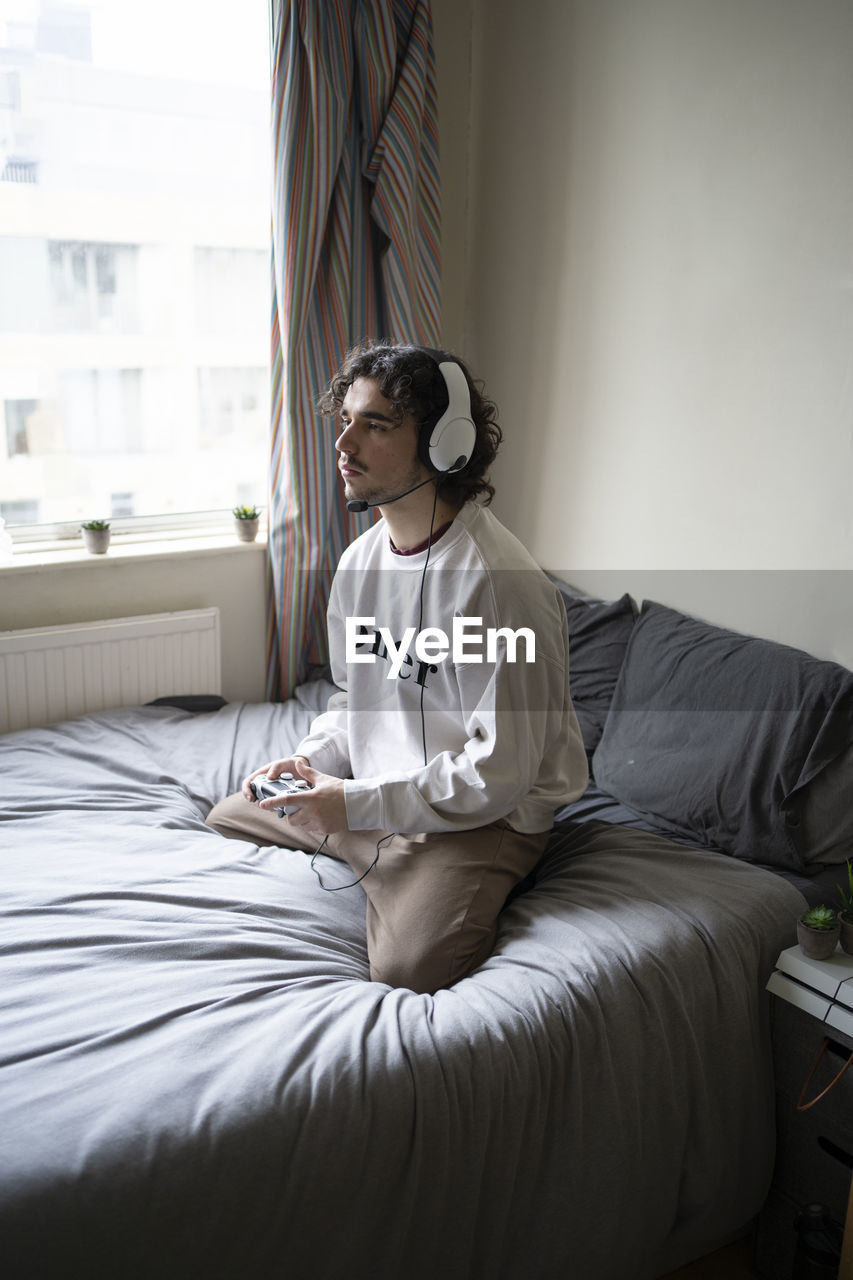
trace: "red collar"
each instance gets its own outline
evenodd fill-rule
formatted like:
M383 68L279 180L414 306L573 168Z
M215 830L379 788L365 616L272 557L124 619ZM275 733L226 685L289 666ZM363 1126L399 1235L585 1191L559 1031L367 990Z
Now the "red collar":
M397 548L394 544L389 535L389 542L391 550L395 554L403 556L409 556L418 554L424 551L430 546L436 543L447 531L451 526L454 520L449 520L433 533L431 537L414 547L402 550Z

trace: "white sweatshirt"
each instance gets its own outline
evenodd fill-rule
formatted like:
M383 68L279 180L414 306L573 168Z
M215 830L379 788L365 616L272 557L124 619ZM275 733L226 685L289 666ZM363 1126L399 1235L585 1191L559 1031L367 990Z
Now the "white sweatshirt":
M504 818L521 833L549 830L555 810L582 795L587 783L586 756L570 699L566 615L558 593L516 538L486 508L468 502L431 550L425 576L426 551L404 557L391 550L387 525L381 520L345 550L334 578L327 617L333 681L339 689L296 750L318 770L344 779L348 828L420 833L470 829ZM519 636L511 662L512 645L498 636L490 659L487 648L489 630L530 628L536 640ZM415 647L417 632L438 627L447 637L450 652L440 661L440 635L418 656ZM453 629L468 619L454 662ZM479 654L481 662L461 660ZM532 648L536 660L525 661Z

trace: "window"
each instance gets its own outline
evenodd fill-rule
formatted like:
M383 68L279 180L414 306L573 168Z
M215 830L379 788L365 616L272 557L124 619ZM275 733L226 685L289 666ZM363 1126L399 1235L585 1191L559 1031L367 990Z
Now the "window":
M0 502L0 515L7 524L37 523L39 519L39 503L32 501L16 502Z
M43 326L52 328L109 332L118 328L131 334L139 329L137 274L137 247L94 242L48 241L46 246L49 265L50 292L43 304Z
M127 518L135 515L135 495L131 492L125 493L115 493L111 495L111 506L110 515L112 519Z
M38 407L37 402L33 400L9 400L5 404L6 444L8 456L24 455L29 454L28 425L32 422Z
M200 435L199 444L202 449L217 449L232 437L237 444L241 441L258 445L266 438L267 420L267 408L265 392L266 370L259 368L207 368L199 370L198 390Z
M0 507L8 524L151 516L266 502L269 408L269 66L267 0L223 0L213 24L205 0L6 0L0 24L0 197L5 212L0 240Z

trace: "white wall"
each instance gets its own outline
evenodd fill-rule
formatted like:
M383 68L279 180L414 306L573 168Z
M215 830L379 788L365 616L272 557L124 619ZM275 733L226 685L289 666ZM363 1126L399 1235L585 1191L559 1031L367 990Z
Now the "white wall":
M468 209L463 270L445 277L446 337L466 352L500 407L507 440L495 471L496 509L544 564L602 591L623 580L639 595L668 596L668 603L853 661L853 575L814 576L819 570L853 570L853 150L848 143L853 110L853 5L845 0L536 0L435 0L441 43L471 51L470 101L441 72L446 207ZM458 150L465 149L469 172L464 187L447 184L459 170ZM851 607L837 606L838 588ZM459 117L452 132L445 112Z
M124 553L114 547L103 557L89 557L53 566L37 565L27 568L19 557L14 567L0 570L0 631L207 607L219 607L224 698L230 701L262 701L265 690L265 573L266 547L262 544L236 544L219 548L158 554L130 548Z

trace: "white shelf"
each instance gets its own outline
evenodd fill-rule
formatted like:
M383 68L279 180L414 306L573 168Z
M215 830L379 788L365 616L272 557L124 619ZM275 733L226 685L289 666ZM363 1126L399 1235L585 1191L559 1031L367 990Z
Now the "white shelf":
M831 1030L847 1038L853 1048L853 957L838 949L834 955L824 962L807 958L798 945L783 951L777 961L777 967L766 985L769 992L802 1010L822 1023L827 1033Z

